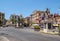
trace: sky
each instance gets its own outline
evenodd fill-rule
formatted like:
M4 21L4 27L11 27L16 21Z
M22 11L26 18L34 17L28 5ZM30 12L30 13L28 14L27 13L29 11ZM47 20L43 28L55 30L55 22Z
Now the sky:
M0 0L0 12L6 13L5 14L5 18L8 19L9 19L9 18L11 14L15 14L20 15L20 14L24 16L22 17L26 17L31 15L34 10L36 10L45 11L47 7L48 9L49 7L49 9L52 15L54 13L59 13L60 15L60 9L59 11L60 5L60 0Z

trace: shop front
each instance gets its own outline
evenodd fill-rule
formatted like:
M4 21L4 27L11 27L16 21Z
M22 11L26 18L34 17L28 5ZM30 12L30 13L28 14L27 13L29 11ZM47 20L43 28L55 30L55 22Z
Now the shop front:
M57 29L58 28L58 24L53 24L53 29Z

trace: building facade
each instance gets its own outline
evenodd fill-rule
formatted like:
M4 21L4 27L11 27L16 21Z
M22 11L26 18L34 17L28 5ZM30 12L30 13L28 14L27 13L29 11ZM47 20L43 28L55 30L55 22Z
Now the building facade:
M0 26L4 25L5 23L5 17L4 13L0 12Z
M39 21L46 19L48 19L48 18L50 14L50 12L48 8L47 7L46 11L37 11L37 10L33 12L32 16L31 14L32 20L33 21L39 23Z
M24 19L24 23L26 24L23 24L27 27L29 27L31 22L30 19L31 21L31 17L27 17Z
M11 25L12 23L13 26L20 27L21 24L22 26L22 16L20 15L21 16L13 14L10 16Z
M52 21L53 21L50 14L50 10L48 8L44 11L34 11L32 15L31 14L31 19L32 23L37 23L38 24L43 28L51 29L52 27Z
M10 20L11 20L13 25L16 25L16 23L18 20L18 15L13 14L10 16Z
M57 21L57 24L60 24L60 16L56 17Z

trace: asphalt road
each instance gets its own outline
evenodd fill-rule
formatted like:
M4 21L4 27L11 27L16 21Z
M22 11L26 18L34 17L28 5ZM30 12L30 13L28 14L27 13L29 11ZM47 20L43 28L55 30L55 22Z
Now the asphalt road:
M23 29L17 29L13 27L7 27L5 28L0 28L0 36L4 36L5 37L10 41L60 41L60 36L55 35L51 35L39 33L33 32L33 33L30 31L29 30L25 31L25 29L21 30ZM5 39L5 41L6 41L6 40Z

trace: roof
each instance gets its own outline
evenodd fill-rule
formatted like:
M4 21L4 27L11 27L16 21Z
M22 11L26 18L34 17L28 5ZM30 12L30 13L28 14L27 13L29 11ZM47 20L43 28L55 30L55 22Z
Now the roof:
M44 13L44 11L41 11L35 10L32 15L34 15Z
M55 17L58 19L60 19L60 16Z

